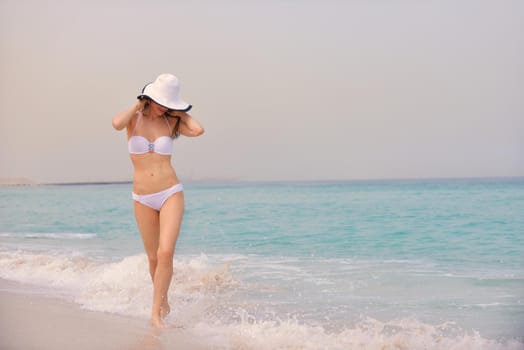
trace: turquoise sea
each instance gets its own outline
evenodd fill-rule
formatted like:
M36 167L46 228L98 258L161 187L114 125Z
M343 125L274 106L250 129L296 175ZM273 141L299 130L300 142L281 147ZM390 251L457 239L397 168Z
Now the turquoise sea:
M170 293L173 310L170 321L182 324L204 340L209 338L209 349L524 349L524 178L494 178L490 179L461 179L272 183L185 183L186 212L175 255L175 273ZM151 310L152 288L141 240L134 221L131 197L131 183L0 187L0 278L16 282L11 291L60 297L80 304L83 308L147 319Z

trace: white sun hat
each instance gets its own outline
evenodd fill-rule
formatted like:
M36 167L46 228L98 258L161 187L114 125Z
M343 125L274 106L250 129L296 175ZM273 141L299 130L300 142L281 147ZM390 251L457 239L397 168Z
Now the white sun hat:
M192 108L192 105L182 100L179 95L180 89L180 83L178 78L171 74L166 73L158 76L155 81L146 85L142 90L141 94L136 98L141 99L145 97L149 98L158 104L169 109L186 112Z

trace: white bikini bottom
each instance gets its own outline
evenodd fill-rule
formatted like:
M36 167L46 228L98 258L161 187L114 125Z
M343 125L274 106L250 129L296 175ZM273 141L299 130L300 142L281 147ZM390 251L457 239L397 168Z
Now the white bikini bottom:
M171 196L179 192L183 191L183 186L179 183L165 190L156 193L141 195L136 194L133 192L132 194L133 200L145 205L157 211L161 211L160 210L167 199Z

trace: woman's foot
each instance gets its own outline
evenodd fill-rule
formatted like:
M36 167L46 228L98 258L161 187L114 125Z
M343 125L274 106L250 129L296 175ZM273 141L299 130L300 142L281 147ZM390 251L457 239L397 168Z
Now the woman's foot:
M169 303L165 300L160 308L160 317L161 319L165 319L169 314L171 310Z
M159 329L170 329L174 327L166 323L164 323L160 317L152 317L151 322L153 326Z
M166 297L162 303L159 312L153 314L151 319L152 325L158 328L164 329L167 328L173 328L164 322L163 320L167 317L171 310L171 309Z

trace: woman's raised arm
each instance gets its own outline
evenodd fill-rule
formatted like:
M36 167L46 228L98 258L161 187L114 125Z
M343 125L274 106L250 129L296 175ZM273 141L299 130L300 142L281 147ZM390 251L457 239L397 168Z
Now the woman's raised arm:
M145 102L145 99L141 99L134 105L129 109L115 116L112 121L112 125L114 129L119 130L126 128L132 119L136 114L138 112L142 110Z
M180 117L180 121L179 130L180 134L185 136L192 137L200 136L204 133L204 129L197 120L192 117L186 112L177 112L176 115Z

